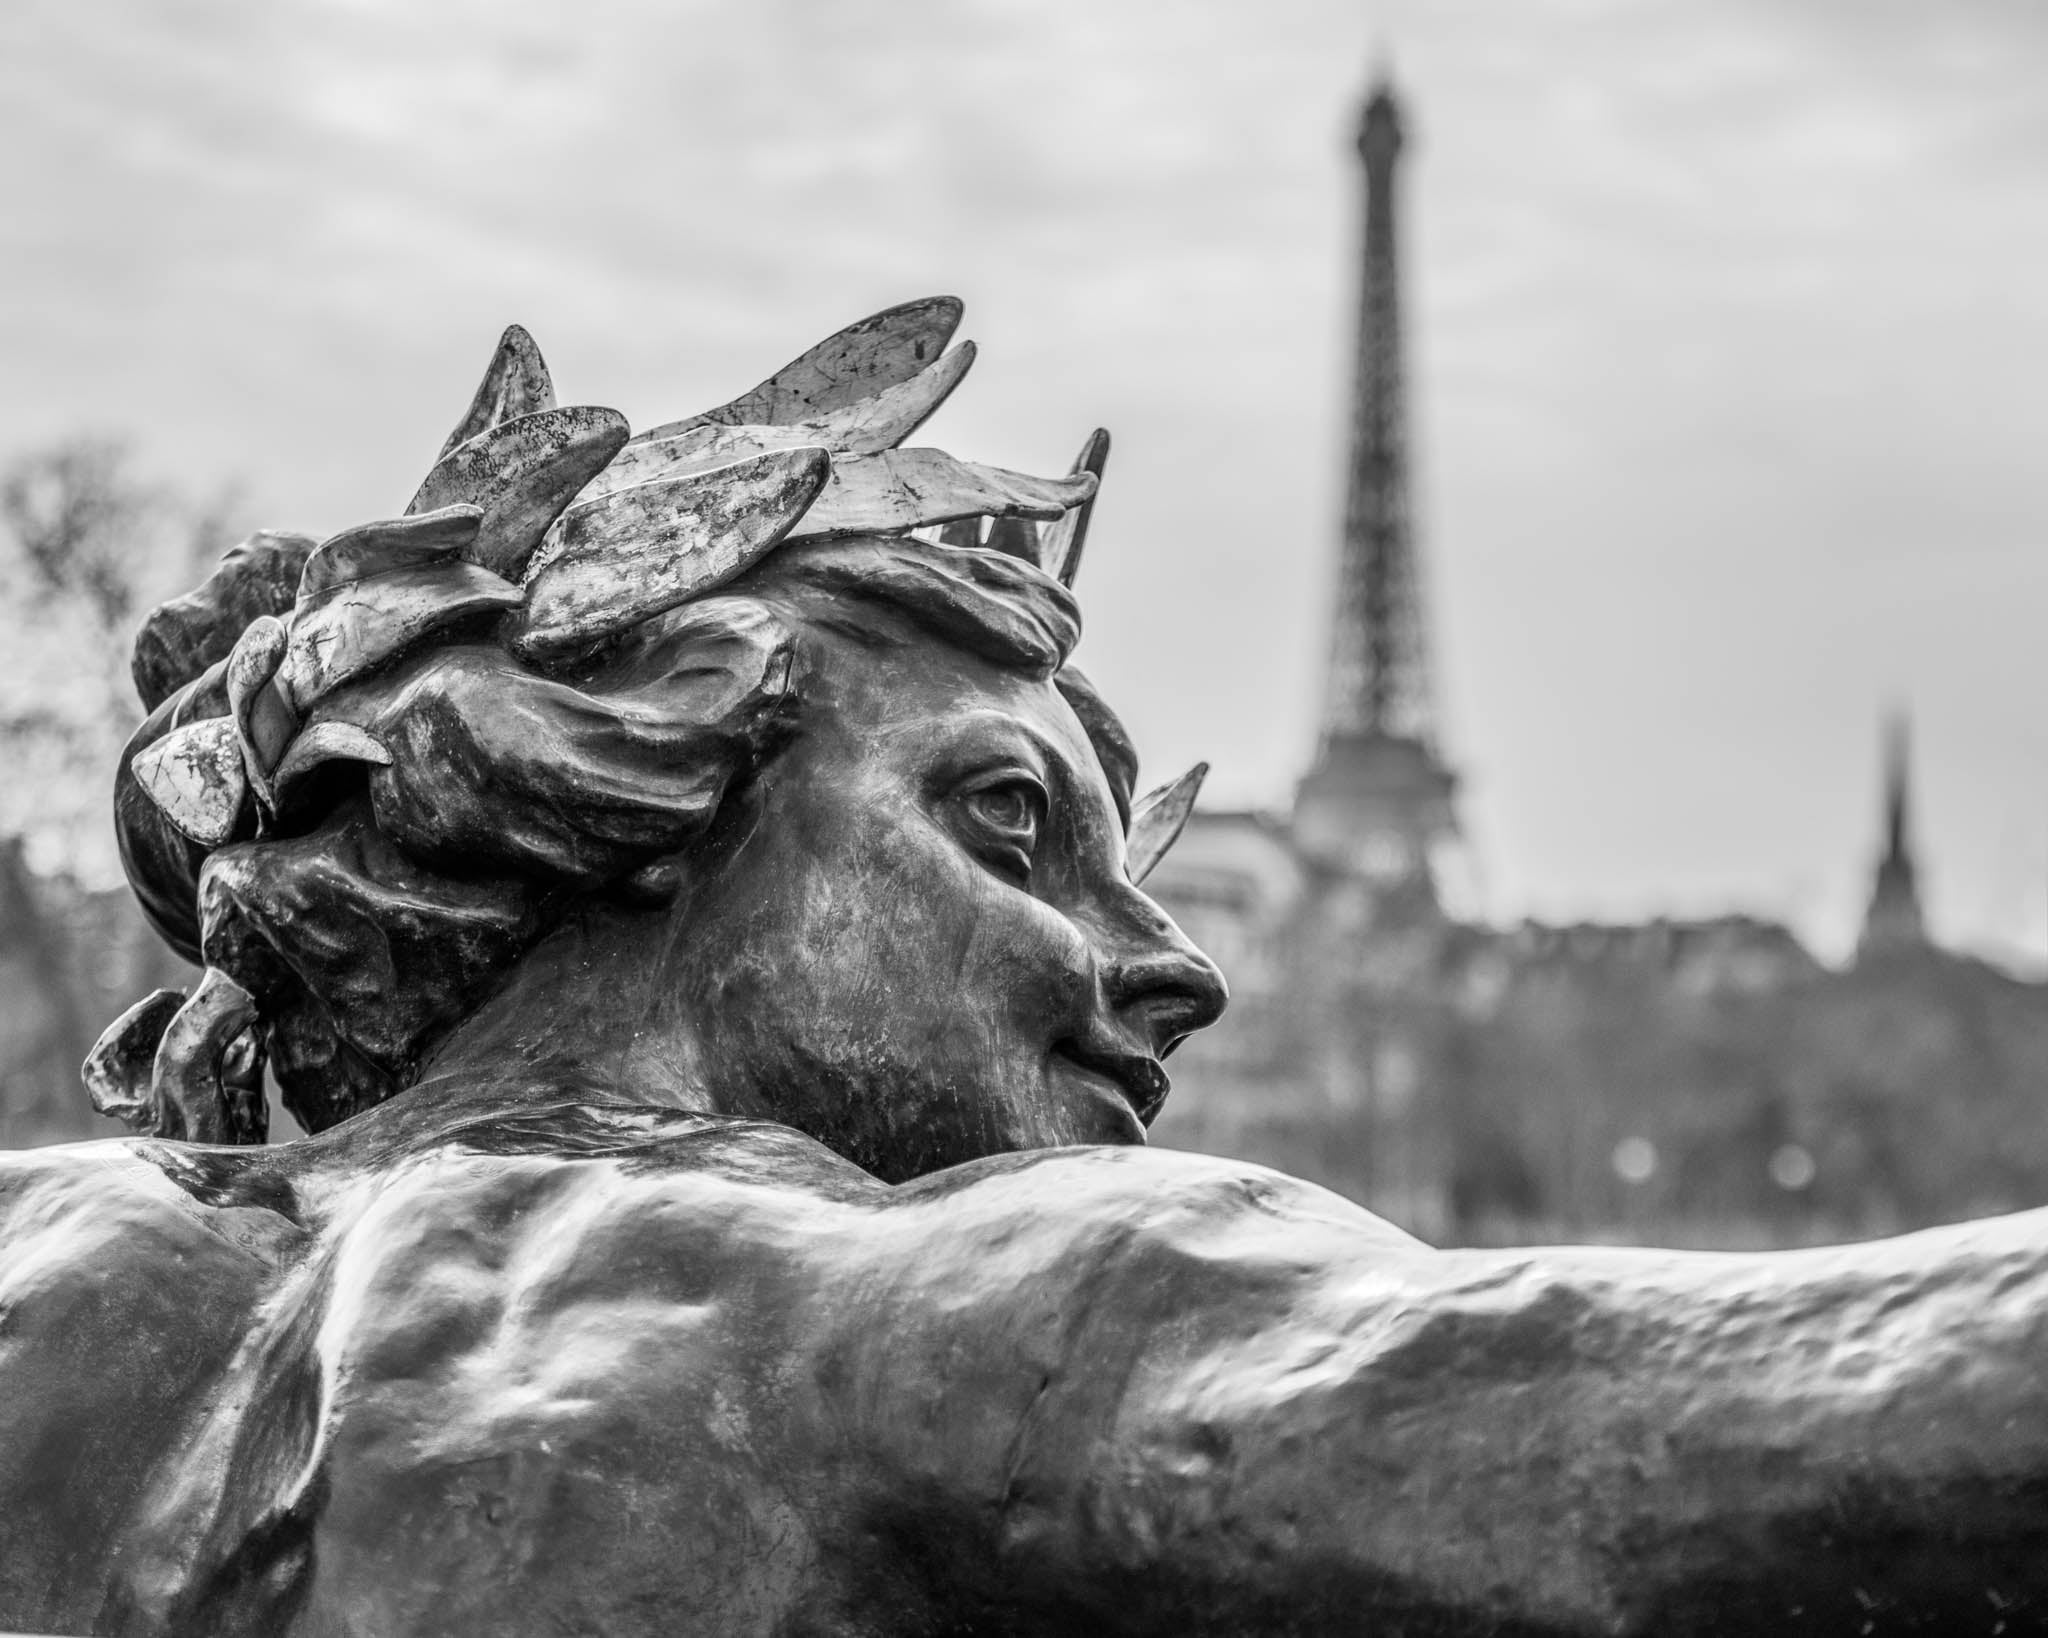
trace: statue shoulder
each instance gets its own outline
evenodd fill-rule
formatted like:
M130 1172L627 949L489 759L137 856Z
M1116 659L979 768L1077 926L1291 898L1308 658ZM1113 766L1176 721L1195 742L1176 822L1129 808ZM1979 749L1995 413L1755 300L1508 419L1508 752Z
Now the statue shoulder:
M847 1293L891 1287L897 1301L953 1307L969 1289L991 1304L1032 1302L978 1271L997 1260L1025 1269L1043 1292L1071 1291L1084 1267L1239 1258L1255 1266L1278 1244L1300 1254L1321 1239L1333 1255L1419 1250L1418 1242L1335 1194L1253 1165L1179 1152L1118 1147L1047 1150L995 1157L888 1186L809 1138L776 1124L648 1112L640 1118L605 1110L603 1140L556 1125L553 1145L480 1139L412 1156L364 1181L359 1206L334 1233L332 1300L360 1383L441 1368L450 1350L547 1345L546 1326L617 1309L644 1320L668 1307L750 1305L757 1326L779 1315L794 1334L864 1310Z
M184 1320L245 1306L306 1241L303 1231L287 1217L250 1200L208 1197L181 1179L183 1145L118 1138L0 1153L0 1302L16 1326L76 1306L81 1316L104 1315L90 1330L132 1324L112 1312L138 1305Z
M174 1183L148 1152L177 1146L111 1140L0 1154L0 1528L8 1547L0 1557L0 1615L7 1625L54 1631L82 1630L96 1615L148 1476L204 1412L300 1232L291 1222L259 1208L208 1205Z
M358 1356L351 1367L365 1381L434 1368L449 1350L464 1351L484 1336L515 1347L568 1313L627 1305L644 1318L669 1303L695 1303L727 1281L751 1284L768 1271L789 1279L803 1263L804 1225L838 1224L887 1196L886 1187L800 1134L765 1124L650 1115L646 1134L603 1145L576 1142L534 1150L490 1141L415 1155L368 1181L359 1207L335 1234L331 1306Z
M582 1135L547 1146L486 1141L414 1156L375 1177L335 1247L352 1299L346 1327L393 1369L408 1369L413 1346L455 1346L503 1308L534 1322L576 1307L735 1299L773 1306L804 1300L835 1311L846 1280L903 1277L925 1284L998 1245L1039 1265L1052 1286L1069 1283L1059 1271L1101 1258L1258 1256L1273 1237L1299 1248L1324 1232L1350 1256L1369 1246L1418 1250L1415 1240L1327 1190L1245 1163L1179 1152L1122 1147L1054 1149L994 1157L888 1186L801 1133L770 1123L646 1112L644 1131L618 1111L604 1111L606 1142Z
M1289 1233L1322 1212L1373 1223L1333 1196L1231 1163L1135 1150L1073 1150L995 1158L892 1188L785 1127L659 1112L586 1109L466 1125L448 1141L390 1151L373 1166L327 1170L323 1240L267 1306L243 1356L253 1378L220 1398L222 1412L153 1507L154 1530L131 1562L162 1565L184 1608L284 1628L281 1608L243 1609L237 1600L284 1598L315 1631L328 1613L369 1610L391 1588L469 1587L444 1630L514 1630L538 1589L598 1606L689 1608L713 1631L782 1618L809 1579L803 1543L825 1549L914 1472L942 1474L947 1508L992 1506L1046 1381L1075 1375L1071 1355L1141 1349L1161 1313L1205 1289L1155 1278L1226 1259L1236 1221L1251 1281ZM472 1588L461 1567L486 1550L523 1574ZM793 1543L772 1586L753 1573L763 1539ZM137 1580L139 1610L170 1611ZM1137 1303L1146 1323L1117 1318Z
M48 1414L50 1397L105 1394L154 1415L164 1396L207 1379L239 1342L247 1318L310 1241L290 1217L248 1200L209 1197L180 1178L186 1146L125 1138L0 1153L0 1314L4 1314L9 1347L0 1351L0 1420ZM136 1362L136 1339L146 1339L150 1359L145 1381L123 1373Z

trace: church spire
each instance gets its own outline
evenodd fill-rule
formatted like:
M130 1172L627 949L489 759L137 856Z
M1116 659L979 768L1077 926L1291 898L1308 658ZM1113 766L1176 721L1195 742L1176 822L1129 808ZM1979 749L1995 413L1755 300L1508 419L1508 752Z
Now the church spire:
M1874 955L1924 947L1928 942L1910 830L1910 774L1909 721L1903 712L1895 712L1886 722L1884 746L1883 847L1877 863L1872 893L1859 946L1859 960Z
M1910 874L1912 867L1909 828L1909 723L1901 712L1888 719L1886 734L1885 801L1885 860L1895 861Z

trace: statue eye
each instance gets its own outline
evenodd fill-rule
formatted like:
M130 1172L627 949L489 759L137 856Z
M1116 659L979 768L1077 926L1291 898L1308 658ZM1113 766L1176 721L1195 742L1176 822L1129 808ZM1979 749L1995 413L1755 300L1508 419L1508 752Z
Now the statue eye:
M1034 819L1033 806L1028 789L1013 783L974 793L970 799L978 818L993 828L1013 832L1023 832L1031 827Z
M1045 793L1035 780L1004 776L965 790L958 799L971 846L987 863L1020 881L1028 879L1046 808Z

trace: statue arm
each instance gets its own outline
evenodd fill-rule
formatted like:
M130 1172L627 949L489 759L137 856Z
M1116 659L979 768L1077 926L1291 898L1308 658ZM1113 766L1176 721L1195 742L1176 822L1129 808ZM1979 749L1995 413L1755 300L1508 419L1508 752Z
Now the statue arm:
M921 1223L913 1285L892 1312L888 1367L914 1395L934 1466L949 1460L997 1521L994 1553L1008 1584L1053 1589L1106 1631L1351 1630L1361 1611L1412 1618L1434 1631L1697 1632L1796 1626L1854 1632L1884 1611L1981 1627L2048 1597L2048 1395L2033 1365L2048 1334L2048 1212L1848 1248L1752 1257L1594 1249L1446 1253L1421 1246L1325 1192L1240 1166L1127 1150L1042 1156L929 1180L896 1208Z
M692 1136L672 1163L482 1165L459 1153L378 1189L320 1279L350 1305L246 1355L293 1407L246 1420L224 1399L219 1455L196 1452L154 1519L224 1518L206 1575L245 1556L240 1520L292 1516L317 1465L310 1612L416 1587L467 1588L434 1630L517 1630L538 1597L625 1633L649 1610L691 1611L714 1626L830 1624L1116 1634L1409 1631L1504 1634L1930 1631L2022 1631L2048 1607L2048 1396L2032 1366L2048 1322L2048 1213L1835 1251L1746 1257L1588 1250L1434 1252L1330 1194L1254 1168L1157 1150L1083 1149L998 1157L887 1189L792 1133L760 1128ZM465 1581L460 1568L481 1551L516 1553L525 1576ZM286 1359L302 1358L321 1391L301 1394ZM347 1332L339 1364L306 1350Z

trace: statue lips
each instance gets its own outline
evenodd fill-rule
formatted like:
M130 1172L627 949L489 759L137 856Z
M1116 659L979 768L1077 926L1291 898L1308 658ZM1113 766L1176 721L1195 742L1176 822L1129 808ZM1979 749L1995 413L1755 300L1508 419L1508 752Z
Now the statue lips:
M1142 1126L1148 1126L1158 1113L1170 1091L1170 1080L1159 1060L1148 1053L1118 1045L1112 1041L1068 1036L1052 1045L1051 1056L1074 1066L1092 1081L1108 1081Z

